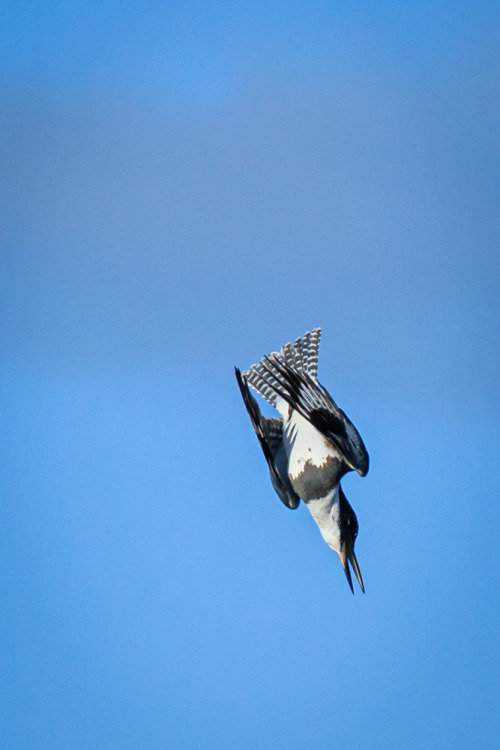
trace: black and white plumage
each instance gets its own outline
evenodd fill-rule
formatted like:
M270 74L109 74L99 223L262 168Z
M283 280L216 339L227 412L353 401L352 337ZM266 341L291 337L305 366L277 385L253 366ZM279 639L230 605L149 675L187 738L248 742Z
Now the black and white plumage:
M284 504L291 509L297 508L301 499L306 503L325 541L340 557L351 591L353 587L349 562L364 592L364 586L354 550L358 529L357 518L342 489L340 482L345 473L354 470L364 477L369 467L368 454L358 431L317 379L317 366L321 329L317 328L269 355L243 373L235 367L236 376L243 399L267 462L273 487ZM256 400L250 393L249 385L280 412L281 418L263 418Z

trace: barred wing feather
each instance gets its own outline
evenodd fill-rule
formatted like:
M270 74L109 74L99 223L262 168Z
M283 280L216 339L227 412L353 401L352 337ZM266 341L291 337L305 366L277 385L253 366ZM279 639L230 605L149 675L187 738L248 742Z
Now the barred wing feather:
M262 365L273 383L273 388L277 395L286 400L288 404L306 419L328 440L334 445L344 458L348 466L363 476L367 473L369 466L369 457L361 437L355 427L344 412L339 408L325 388L316 380L306 373L296 371L278 357L270 355L262 360Z
M316 328L297 339L294 343L287 343L278 352L274 352L268 356L287 365L293 370L310 377L313 381L317 382L318 353L321 336L321 328ZM266 367L264 363L266 358L251 366L243 375L249 385L267 400L271 405L276 406L276 397L279 385L279 378Z

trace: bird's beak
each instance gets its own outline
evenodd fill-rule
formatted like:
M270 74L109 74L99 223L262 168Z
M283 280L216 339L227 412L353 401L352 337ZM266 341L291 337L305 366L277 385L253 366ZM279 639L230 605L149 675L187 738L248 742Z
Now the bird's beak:
M343 546L340 556L340 560L342 565L349 585L353 594L354 592L350 568L348 563L350 563L354 571L362 591L365 593L365 590L362 577L354 550L352 546L348 541Z

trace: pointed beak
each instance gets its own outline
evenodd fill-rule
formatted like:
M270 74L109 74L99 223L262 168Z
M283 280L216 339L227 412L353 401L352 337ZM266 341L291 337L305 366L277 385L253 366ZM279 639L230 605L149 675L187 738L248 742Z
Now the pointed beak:
M353 594L354 592L349 562L353 569L362 591L365 593L365 590L362 577L354 550L350 544L346 542L343 547L342 551L340 555L340 560L342 565L349 585Z

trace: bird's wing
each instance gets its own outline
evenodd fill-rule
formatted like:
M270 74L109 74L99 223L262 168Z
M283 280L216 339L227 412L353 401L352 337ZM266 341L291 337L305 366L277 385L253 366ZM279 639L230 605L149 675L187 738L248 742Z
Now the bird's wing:
M238 368L235 368L235 373L244 402L268 465L272 484L279 497L288 508L293 509L298 507L300 499L294 491L285 468L278 459L278 453L282 443L283 420L262 417L259 407L255 399L251 394L245 379Z
M317 377L317 367L319 346L321 337L321 328L316 328L300 337L293 343L287 343L280 350L269 355L288 365L295 371L309 375L315 382ZM272 406L276 407L276 392L272 375L265 370L264 359L244 371L243 376L248 384L268 401Z
M299 372L293 369L279 357L271 355L262 360L263 371L262 377L268 376L267 381L276 394L282 398L294 409L306 419L328 440L334 445L341 454L349 467L363 476L367 473L369 466L369 457L361 437L352 423L345 414L336 404L326 389L305 372Z
M277 357L282 361L289 365L292 369L302 373L308 374L313 380L317 380L318 355L321 336L321 328L316 328L311 331L296 339L294 343L289 343L283 346L280 351L272 355Z

